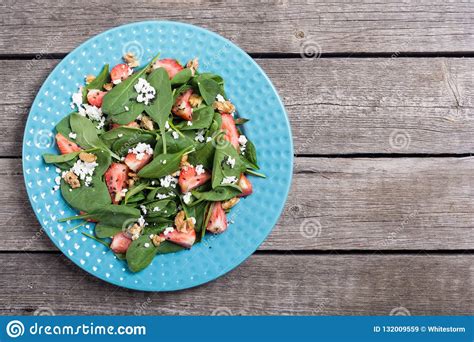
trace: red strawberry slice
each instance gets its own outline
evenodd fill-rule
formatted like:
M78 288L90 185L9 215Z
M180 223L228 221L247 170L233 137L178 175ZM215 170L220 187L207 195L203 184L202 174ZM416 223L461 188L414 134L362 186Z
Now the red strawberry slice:
M56 138L56 142L61 154L66 154L74 152L77 152L82 150L77 144L69 140L60 133L57 133L55 137Z
M250 195L253 191L252 185L249 179L243 174L242 173L238 182L238 186L241 188L242 192L243 193L239 194L239 197L244 197Z
M179 178L178 183L183 193L188 192L193 189L207 182L211 177L211 173L207 171L198 175L195 167L188 165L184 165L181 169Z
M103 99L104 95L108 92L101 91L96 89L92 89L88 91L87 97L87 101L88 101L90 105L100 108L102 104Z
M189 99L193 92L191 88L185 92L178 97L172 109L173 114L174 114L180 117L185 120L190 121L192 120L192 107L189 102Z
M194 243L196 239L196 234L194 229L188 229L188 231L186 232L180 232L177 230L175 230L166 234L159 235L167 240L182 246L186 248L191 248L191 247Z
M132 69L126 64L119 64L115 66L114 66L110 72L110 78L111 76L112 83L117 84L126 79L131 75L132 71Z
M231 114L223 114L221 115L222 119L222 125L221 129L225 131L226 132L225 137L225 139L231 143L236 149L239 147L239 136L235 123L234 119Z
M154 63L153 68L156 69L162 67L166 70L168 74L170 79L172 79L176 74L182 70L183 70L183 68L179 63L179 62L173 59L161 59L163 60L158 60Z
M124 162L129 168L135 172L137 172L142 168L149 162L152 157L152 154L144 153L144 155L141 159L137 159L137 155L134 153L128 153L128 154L125 159Z
M122 196L121 194L122 190L126 187L128 168L125 164L119 163L112 163L109 168L105 173L105 179L113 204L118 204L120 201Z
M114 253L126 253L132 241L124 232L120 232L115 235L114 236L110 245L110 247Z
M118 123L113 123L110 125L110 129L112 130L116 128L123 127L129 127L136 128L140 128L140 125L135 121L133 121L125 125L117 124Z
M210 217L208 223L206 227L207 230L212 233L217 234L224 232L226 230L228 225L224 209L223 210L221 202L214 202L211 206L210 208L211 212Z

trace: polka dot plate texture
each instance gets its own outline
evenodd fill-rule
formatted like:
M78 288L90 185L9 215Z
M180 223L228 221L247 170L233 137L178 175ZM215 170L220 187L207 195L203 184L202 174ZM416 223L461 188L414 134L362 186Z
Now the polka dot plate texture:
M59 249L77 265L98 278L123 287L147 291L167 291L185 289L211 281L236 267L253 253L269 234L280 216L290 187L293 162L293 150L291 132L286 112L274 87L263 71L245 52L228 40L210 31L183 23L159 21L148 21L124 25L102 33L90 39L68 54L46 79L31 108L26 125L23 144L23 172L29 199L36 215L44 230ZM208 235L191 249L171 254L157 255L150 266L137 273L130 272L125 262L117 259L105 246L83 235L81 231L93 234L94 224L89 224L68 234L67 229L77 225L78 221L59 223L58 219L77 214L63 199L59 191L53 191L57 174L53 165L46 165L41 157L45 153L58 153L54 140L54 127L60 120L71 112L71 95L83 84L85 75L97 74L106 62L112 66L120 63L125 52L133 52L144 65L160 51L160 58L174 58L183 63L195 57L199 58L200 72L214 72L224 77L226 94L235 105L239 116L251 119L244 126L244 132L256 145L261 172L267 175L266 179L250 176L254 193L241 201L228 214L229 227L222 235Z

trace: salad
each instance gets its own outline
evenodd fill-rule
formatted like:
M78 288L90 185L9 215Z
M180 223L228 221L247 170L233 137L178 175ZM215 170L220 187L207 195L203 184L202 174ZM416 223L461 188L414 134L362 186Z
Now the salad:
M88 222L96 222L93 235L87 232L83 234L107 246L119 259L126 260L131 272L138 272L148 266L157 254L171 253L190 248L202 240L206 233L221 234L228 228L227 213L243 198L253 191L248 175L264 177L258 170L255 145L242 133L241 126L249 120L237 116L234 104L225 96L224 81L218 74L198 72L198 59L191 60L184 66L174 59L159 59L158 55L143 67L139 68L139 62L131 52L123 56L124 62L110 69L106 64L97 76L87 76L85 84L72 97L73 112L57 123L55 139L61 155L47 154L43 156L45 163L55 165L57 174L53 191L60 191L66 202L79 213L59 221L82 220L72 230L79 229Z

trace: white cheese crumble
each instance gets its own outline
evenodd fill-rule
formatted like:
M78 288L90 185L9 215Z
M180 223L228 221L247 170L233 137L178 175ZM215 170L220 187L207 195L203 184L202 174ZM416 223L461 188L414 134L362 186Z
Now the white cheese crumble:
M246 148L246 145L248 141L246 137L244 136L246 135L240 135L238 139L238 141L240 145L240 149L241 153L245 152Z
M200 130L196 133L195 140L195 141L202 142L200 143L204 142L205 139L204 134L204 130Z
M195 217L190 217L190 220L194 223L192 224L196 224L196 220Z
M150 246L150 244L149 243L145 243L144 246L145 248L149 248Z
M202 164L198 164L197 166L196 164L195 170L197 175L201 175L201 174L205 173L205 170Z
M143 214L146 215L148 211L147 210L146 206L142 205L140 205L140 208Z
M236 160L230 156L227 156L226 160L226 164L230 166L232 168L234 168Z
M125 197L127 192L128 192L128 189L124 188L125 189L122 189L120 193L122 197Z
M78 92L72 94L72 98L71 107L73 109L76 107L80 108L83 102L81 101L83 100L82 87L80 87L78 91Z
M59 185L55 185L53 188L53 191L55 191L59 190L60 186Z
M212 137L207 137L206 140L206 142L208 142L212 141Z
M192 121L187 121L187 126L192 126L193 125Z
M69 138L74 139L76 139L77 135L76 133L72 132L71 132L68 134Z
M170 126L168 121L166 121L165 125L165 129L168 129L166 130L170 129Z
M142 160L145 156L147 154L151 155L153 154L153 150L149 144L143 143L139 143L134 147L135 148L129 149L128 153L132 153L136 155L136 159L138 160Z
M154 207L153 210L153 212L159 212L161 209L158 207Z
M143 103L147 105L155 98L156 92L155 88L150 85L144 78L139 78L137 83L134 87L134 88L138 94L136 99L138 103Z
M128 106L124 106L125 111L129 111L129 107Z
M224 178L221 183L222 185L229 184L235 184L237 182L237 178L234 176L228 176L224 177Z
M178 179L170 175L168 175L164 177L159 179L161 187L169 188L170 187L176 188L176 185L178 181Z
M179 139L179 135L176 131L172 131L172 133L171 133L173 138L176 140Z
M140 216L137 222L139 226L143 226L142 227L146 225L147 225L147 224L143 216Z
M174 229L173 227L167 227L164 231L164 235L167 235L175 230Z
M88 163L90 162L85 162L79 159L75 163L72 167L70 171L77 175L80 179L84 181L84 186L89 186L92 180L91 176L92 176L95 169L98 165L98 163L94 161L95 162Z
M71 108L75 109L77 106L77 111L81 116L88 117L91 121L95 121L99 122L98 127L96 128L100 129L104 126L105 122L105 118L103 116L102 109L82 102L82 87L80 87L78 92L72 95L72 99Z
M216 100L219 102L225 102L225 98L220 94L217 94L216 96Z
M185 204L189 204L191 200L191 196L192 196L191 192L187 192L182 196L184 197L182 197Z

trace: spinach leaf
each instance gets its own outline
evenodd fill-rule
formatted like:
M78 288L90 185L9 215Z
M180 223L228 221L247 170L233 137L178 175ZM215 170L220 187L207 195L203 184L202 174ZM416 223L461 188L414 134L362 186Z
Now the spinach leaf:
M173 200L163 199L165 200L160 200L152 202L146 204L146 207L148 211L147 213L147 217L155 217L160 216L165 217L174 216L177 212L177 208L176 204ZM159 209L154 209L157 208Z
M190 80L192 76L192 72L191 69L187 68L185 68L176 74L171 80L171 85L174 85L183 84L189 81L189 78Z
M214 109L210 106L205 106L200 108L193 111L192 120L192 126L188 126L186 120L176 125L177 128L182 131L190 130L203 129L208 129L212 122L214 115Z
M236 125L242 125L249 121L249 119L243 118L237 118L234 120Z
M187 217L193 217L196 219L195 228L196 233L198 233L197 236L201 236L201 234L199 234L204 227L204 218L208 202L203 201L198 204L194 206L190 207L183 203L183 208L185 211Z
M231 144L227 144L216 149L214 158L212 174L212 188L214 189L221 185L224 178L229 177L235 177L238 181L240 174L246 170L246 168L243 164L239 155L235 149ZM227 164L227 161L229 157L235 160L234 168ZM229 186L232 184L222 185L224 186Z
M43 157L44 161L49 164L52 163L62 163L70 161L76 158L80 152L74 152L70 153L61 155L48 154L44 154Z
M122 112L110 116L112 121L116 123L124 125L129 123L137 119L138 116L144 111L145 107L146 106L142 103L136 102L136 101L132 99L122 110ZM137 98L135 93L133 98ZM127 109L129 110L125 110L125 107L129 108Z
M70 121L71 129L77 134L76 141L81 147L86 148L98 148L98 147L107 149L107 147L100 139L97 133L97 130L95 126L92 121L78 114L71 114Z
M173 98L171 89L171 85L168 74L164 68L158 68L149 75L147 81L156 89L156 96L151 105L147 106L145 110L152 119L158 124L164 144L164 151L166 154L166 147L165 126L169 116L173 103Z
M126 223L130 225L136 221L141 215L140 210L130 207L123 205L109 204L88 212L87 217L97 221L104 225L116 227L122 227Z
M224 186L219 186L208 192L202 192L192 191L193 196L195 196L198 200L213 201L225 201L230 199L241 194L241 190L234 187Z
M188 148L179 152L170 154L162 154L155 156L151 162L144 167L138 172L138 176L144 178L160 178L171 174L179 170L180 166L181 159L184 154L190 152L192 148Z
M95 227L95 233L96 237L101 238L107 238L112 237L116 234L122 231L122 227L121 226L117 227L106 225L102 223L97 223Z
M91 212L105 205L110 204L111 200L106 184L98 178L94 178L91 186L87 187L83 186L73 189L63 180L61 180L60 190L63 197L70 206L80 211Z
M136 184L131 188L127 191L124 201L125 204L128 204L127 203L131 197L142 192L144 189L148 187L149 183L148 182L144 182L142 183Z
M168 241L165 241L161 243L160 244L157 248L157 253L159 254L163 254L174 253L182 250L186 248Z
M109 64L106 64L102 69L101 71L93 81L86 85L82 88L83 98L83 102L86 103L87 99L87 94L89 89L93 89L102 90L104 84L108 83L110 81L109 74Z
M139 133L132 136L125 136L118 139L112 144L111 150L121 156L128 154L129 149L133 148L139 143L146 143L151 145L152 147L155 142L155 135L148 133Z
M136 93L134 87L139 78L143 76L149 67L158 57L157 56L151 60L150 63L139 71L131 75L125 80L117 85L105 95L103 99L102 108L103 112L107 114L112 116L123 113L125 106L130 106L131 102L130 101Z
M186 149L190 148L194 146L194 140L186 136L179 136L177 140L172 136L172 132L166 132L165 135L166 137L167 153L175 153L180 151ZM162 137L158 137L154 150L154 156L156 156L163 153L163 141Z
M212 169L215 151L216 150L214 141L210 141L204 144L203 144L194 152L189 155L189 160L192 165L202 164L204 168L208 169Z
M171 188L157 187L149 192L146 198L147 198L147 201L153 201L157 199L157 194L166 195L167 195L167 199L169 198L174 200L177 196L177 194L176 190L172 190Z
M72 112L74 113L71 113L67 116L62 119L55 127L56 132L61 134L65 137L68 138L70 132L71 133L72 131L70 125L70 117L71 115L76 113L77 112Z
M129 267L132 272L138 272L142 270L148 266L152 261L158 251L148 236L143 235L131 243L126 253L126 259Z
M200 93L207 105L211 106L215 100L217 95L221 93L221 88L219 84L215 81L214 80L209 78L210 79L205 79L199 80L197 84L198 84L199 91Z

